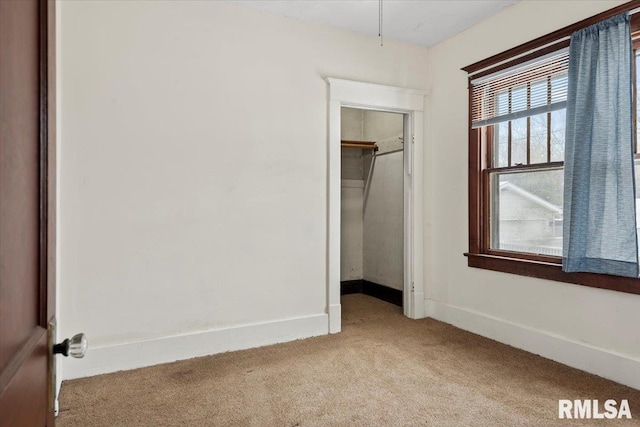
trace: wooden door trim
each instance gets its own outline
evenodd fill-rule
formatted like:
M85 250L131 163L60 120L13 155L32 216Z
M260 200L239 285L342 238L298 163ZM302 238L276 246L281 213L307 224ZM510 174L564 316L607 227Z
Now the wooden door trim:
M40 107L40 144L39 149L40 167L40 228L39 235L40 245L39 264L40 298L39 323L46 337L47 346L47 427L55 427L56 373L56 360L51 351L56 338L55 331L49 331L50 324L55 325L56 301L56 183L56 90L56 41L55 0L39 0L39 69Z
M39 180L39 279L40 298L39 317L39 325L46 329L50 317L48 297L48 261L48 227L48 149L48 88L49 84L48 75L48 42L49 38L48 31L48 0L39 0L39 7L39 105Z
M57 289L56 276L56 242L57 176L56 171L57 167L56 140L57 131L56 124L56 104L57 100L56 85L56 0L44 0L40 33L46 35L46 39L41 42L43 46L46 46L46 50L41 49L41 62L46 67L46 71L41 78L44 83L46 77L46 87L42 90L44 109L41 113L47 122L42 124L46 133L40 137L44 137L46 152L46 194L46 226L47 230L46 239L46 255L47 287L49 291L47 295L47 309L49 316L47 323L56 314L56 293Z

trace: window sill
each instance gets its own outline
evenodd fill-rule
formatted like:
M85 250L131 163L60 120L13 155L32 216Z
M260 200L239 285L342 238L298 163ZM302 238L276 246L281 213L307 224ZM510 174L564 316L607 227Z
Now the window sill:
M471 267L484 269L562 282L640 295L640 279L613 276L590 273L566 273L562 271L561 265L553 263L547 262L505 257L496 255L465 253L464 255L468 257L468 266Z

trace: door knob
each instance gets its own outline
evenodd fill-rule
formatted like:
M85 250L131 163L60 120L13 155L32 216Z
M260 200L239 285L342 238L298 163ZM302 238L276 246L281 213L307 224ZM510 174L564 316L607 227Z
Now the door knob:
M75 335L70 339L66 339L61 343L55 344L53 347L53 354L62 354L66 357L70 355L75 358L81 358L85 356L88 346L88 342L84 333L80 333Z

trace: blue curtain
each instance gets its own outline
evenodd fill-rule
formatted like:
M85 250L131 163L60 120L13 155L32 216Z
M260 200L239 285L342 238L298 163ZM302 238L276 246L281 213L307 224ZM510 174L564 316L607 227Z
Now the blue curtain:
M637 241L633 152L632 79L632 51L629 21L629 15L625 13L601 22L572 34L570 45L565 151L563 235L563 270L569 272L590 272L638 278L638 245Z

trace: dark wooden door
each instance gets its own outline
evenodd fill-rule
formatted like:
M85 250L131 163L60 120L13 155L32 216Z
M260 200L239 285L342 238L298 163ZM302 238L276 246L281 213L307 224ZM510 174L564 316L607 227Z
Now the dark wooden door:
M53 361L51 351L50 325L54 320L54 227L52 202L55 186L53 136L53 108L55 104L49 87L53 88L53 48L53 2L34 0L0 0L0 427L53 426Z

